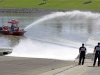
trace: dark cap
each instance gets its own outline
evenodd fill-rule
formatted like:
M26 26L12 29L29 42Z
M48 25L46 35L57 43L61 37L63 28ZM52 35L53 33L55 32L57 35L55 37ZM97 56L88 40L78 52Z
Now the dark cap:
M100 42L98 42L98 45L100 45Z

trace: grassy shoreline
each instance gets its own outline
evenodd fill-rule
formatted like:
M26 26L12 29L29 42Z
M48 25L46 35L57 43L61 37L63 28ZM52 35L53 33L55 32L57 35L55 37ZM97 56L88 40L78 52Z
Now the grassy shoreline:
M26 13L24 14L28 13L27 14L37 13L41 13L42 14L43 13L48 14L54 12L61 12L74 11L78 11L76 10L61 10L47 9L42 9L36 8L38 9L34 8L0 8L0 14L9 13L17 13L15 14L20 13ZM77 10L80 11L87 12L100 13L99 11L97 11L91 10L93 11L89 10Z
M45 4L43 0L2 0L0 3L0 8L30 8L39 9L43 9L58 10L79 10L88 11L86 10L95 11L100 11L100 1L98 0L47 0Z

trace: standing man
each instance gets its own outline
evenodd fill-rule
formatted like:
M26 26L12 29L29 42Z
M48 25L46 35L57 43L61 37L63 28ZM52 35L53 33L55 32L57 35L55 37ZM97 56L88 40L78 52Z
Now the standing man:
M18 24L19 22L13 19L11 20L13 21L7 23L11 23L11 30L13 31L18 28Z
M7 23L11 23L11 25L18 25L19 22L13 19L11 20L13 21Z
M84 43L83 42L82 47L79 48L79 56L80 54L79 59L79 64L77 65L81 65L81 61L82 61L82 65L84 65L84 61L86 52L86 47L84 47Z
M97 47L96 45L94 49L94 53L92 54L95 54L93 66L95 66L95 64L98 57L98 66L100 66L100 43L98 43Z

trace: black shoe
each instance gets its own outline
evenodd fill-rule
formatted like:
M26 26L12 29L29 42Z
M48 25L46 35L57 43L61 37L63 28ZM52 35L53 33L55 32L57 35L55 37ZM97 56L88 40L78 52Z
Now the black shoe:
M100 64L97 65L100 66Z
M83 62L82 65L84 65Z
M84 62L82 62L82 65L84 65Z

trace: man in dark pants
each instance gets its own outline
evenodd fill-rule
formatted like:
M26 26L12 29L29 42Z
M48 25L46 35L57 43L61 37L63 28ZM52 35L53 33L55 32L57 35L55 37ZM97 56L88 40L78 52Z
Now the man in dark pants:
M84 43L83 42L82 47L79 48L79 55L80 53L79 60L79 64L77 65L81 65L81 61L82 61L82 65L84 65L84 61L86 52L86 47L84 47Z
M94 50L94 54L95 54L93 66L95 66L95 64L98 57L98 66L100 66L100 44L99 42L97 46L95 46Z

